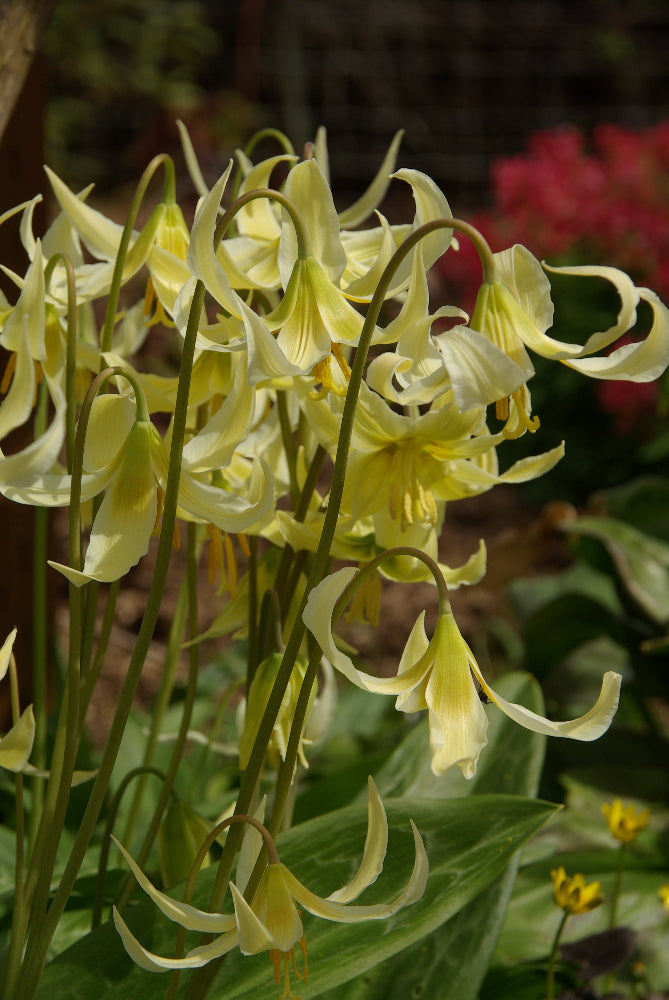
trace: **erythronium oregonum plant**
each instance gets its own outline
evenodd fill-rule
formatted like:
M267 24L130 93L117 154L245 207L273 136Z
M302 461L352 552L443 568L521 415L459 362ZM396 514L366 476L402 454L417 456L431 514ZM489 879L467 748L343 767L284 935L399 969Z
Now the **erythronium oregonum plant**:
M552 721L491 687L457 626L448 589L477 583L485 573L484 545L459 567L446 565L440 540L449 502L541 476L562 458L563 443L500 470L498 455L507 440L535 432L542 415L531 411L532 354L569 365L589 378L652 381L669 364L669 312L656 295L613 267L545 267L519 244L494 255L477 229L455 217L436 183L419 170L395 169L401 136L396 136L373 182L357 202L338 213L330 188L325 132L299 156L282 133L268 132L282 151L254 164L251 142L208 188L188 136L181 125L186 162L200 197L191 227L176 200L173 164L161 155L144 172L123 227L110 221L48 171L59 213L41 240L33 235L34 198L1 218L19 217L26 273L4 271L17 287L13 301L0 299L0 343L8 353L0 413L2 435L32 425L34 438L17 450L0 450L0 492L17 503L69 509L68 556L47 562L44 546L38 551L38 578L57 571L70 587L69 651L52 741L47 741L46 661L34 660L34 704L22 709L11 633L0 650L0 677L9 672L12 718L0 745L0 764L14 781L16 833L12 912L0 988L2 1000L33 1000L53 966L66 907L99 854L101 887L124 793L136 778L137 791L117 841L118 888L113 899L104 888L92 908L95 927L107 907L130 958L148 973L111 977L107 996L153 996L156 971L172 970L167 996L220 996L225 962L269 950L284 997L292 995L288 970L297 944L305 953L304 996L335 987L426 935L489 885L547 812L531 803L539 820L508 836L483 875L468 850L452 863L470 889L438 892L440 857L429 850L446 835L437 821L425 846L412 814L421 804L397 798L390 840L384 805L370 777L367 833L362 862L350 878L359 846L342 833L334 855L316 859L329 837L295 826L304 843L298 875L278 860L310 758L335 717L334 667L342 684L393 697L400 713L427 713L431 770L436 778L456 767L474 780L495 711L534 734L590 741L607 731L617 708L621 676L607 670L597 702L575 721ZM87 709L105 659L119 589L134 566L147 557L153 535L159 535L145 611L104 747L93 772L77 772ZM433 583L439 612L431 637L420 614L392 677L368 672L335 633L342 613L375 621L385 580ZM185 549L185 577L166 653L164 684L142 759L123 764L132 703L155 629L173 551ZM199 671L198 562L226 600L203 634L240 640L247 665L195 723ZM552 338L551 274L576 281L588 274L609 283L619 307L606 330L583 330L580 344ZM445 268L462 241L471 241L481 259L482 281L471 319L457 303L431 309L427 273L438 260ZM373 938L337 938L348 959L330 968L323 934L307 975L301 908L333 923L388 919L388 932ZM196 793L187 740L224 754L225 789L200 812L169 802ZM153 946L133 921L135 881L148 894L153 908L181 926L177 945ZM472 813L467 800L455 801L453 815L468 816L467 844L503 823L506 799L500 794ZM179 643L188 649L187 687L177 734L163 732ZM150 329L181 362L178 372L146 371L141 347ZM392 224L379 210L390 184L408 187L415 204L414 218ZM652 325L644 340L620 345L642 301L652 310ZM85 804L73 834L65 838L73 784L86 780ZM372 897L350 905L377 880L385 857L392 903ZM142 226L137 221L155 175L163 172L164 193ZM330 833L352 829L360 810L354 805L327 818ZM175 899L166 871L191 869L184 903ZM144 874L160 835L164 890ZM143 803L148 777L161 781L149 815ZM341 865L344 889L328 890L322 877ZM189 899L208 878L209 900L193 905ZM215 935L185 947L186 930ZM158 744L167 736L164 770L155 765ZM215 716L216 728L207 735L196 728ZM314 875L323 895L306 888Z

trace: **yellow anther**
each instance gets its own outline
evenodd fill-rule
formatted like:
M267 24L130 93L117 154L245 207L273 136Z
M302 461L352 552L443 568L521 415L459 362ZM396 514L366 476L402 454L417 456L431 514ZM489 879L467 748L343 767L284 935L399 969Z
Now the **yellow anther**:
M528 394L525 384L513 392L511 398L516 405L515 414L517 415L518 425L512 429L507 425L511 422L508 416L508 398L507 401L507 424L503 429L504 437L508 439L516 439L526 432L535 433L541 424L538 417L530 417L528 410Z
M333 342L331 346L331 352L328 356L317 363L311 370L316 383L321 385L321 389L310 391L310 398L317 400L322 399L331 391L336 395L345 397L351 372L348 364L339 345ZM334 356L345 379L345 386L340 385L332 374L331 363Z
M237 582L238 576L237 563L232 542L230 536L227 532L223 534L223 542L226 560L227 575L227 579L231 597L234 599L237 593Z
M174 326L173 322L165 312L162 304L155 291L151 276L148 277L145 291L143 312L148 325L152 325L161 324L167 326Z
M333 342L331 350L332 354L338 362L341 371L345 378L347 383L350 381L351 370L345 357L344 356L340 346L338 343Z
M0 383L0 394L6 394L11 384L11 383L16 366L17 358L16 352L12 352L9 356L2 379Z
M210 539L210 543L208 551L208 581L211 586L215 585L217 577L223 566L223 550L221 533L220 529L209 523L206 528L206 532Z
M358 587L352 600L344 616L347 622L366 622L374 628L378 628L382 594L381 578L378 572L374 572L367 576L363 584Z

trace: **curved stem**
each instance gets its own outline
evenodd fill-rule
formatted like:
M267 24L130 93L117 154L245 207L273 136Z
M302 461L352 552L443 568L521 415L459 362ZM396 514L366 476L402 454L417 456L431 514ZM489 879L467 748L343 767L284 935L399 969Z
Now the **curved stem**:
M311 255L308 236L296 207L287 197L277 190L269 188L260 188L246 193L237 198L218 221L214 235L214 246L216 247L225 234L228 227L239 210L247 204L261 198L265 198L276 201L287 211L294 226L297 240L297 251L299 259L305 259Z
M493 253L488 243L481 232L471 224L463 220L453 218L450 221L451 228L466 235L474 245L481 262L483 273L483 283L494 283L496 271Z
M142 202L149 184L157 169L162 165L165 169L164 201L169 204L175 201L175 179L173 162L167 154L159 154L147 166L136 188L125 222L116 256L106 307L105 319L100 341L102 353L109 351L111 347L120 291L123 281L123 275L128 254L134 226Z
M335 605L332 617L333 628L357 589L371 573L375 571L384 559L400 556L408 556L415 558L424 563L433 575L437 589L439 605L439 616L450 611L450 602L448 589L438 564L427 553L410 546L398 546L377 555L359 569L357 574L346 586Z
M125 775L111 801L104 832L101 843L95 895L93 904L91 930L99 926L101 919L108 860L113 828L121 801L126 790L137 775L143 777L150 774L156 776L165 781L165 774L155 767L147 766L141 766L133 769Z

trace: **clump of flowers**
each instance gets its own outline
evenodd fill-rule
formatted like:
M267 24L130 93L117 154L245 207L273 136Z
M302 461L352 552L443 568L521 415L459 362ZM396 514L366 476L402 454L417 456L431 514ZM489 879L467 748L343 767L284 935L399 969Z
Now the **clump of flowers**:
M530 396L537 355L594 379L651 383L669 364L669 312L659 296L613 265L546 267L518 242L494 253L479 228L455 216L436 182L419 170L397 167L400 137L396 137L370 186L356 203L338 212L330 183L325 132L300 154L277 132L278 154L252 162L254 145L237 153L211 187L205 182L188 135L182 130L185 157L200 200L190 223L177 202L173 163L158 156L141 178L125 224L117 226L48 172L59 213L41 241L32 232L35 199L14 209L27 261L13 302L0 302L0 343L11 353L0 410L2 444L16 427L34 425L33 441L14 453L0 451L0 491L13 502L68 509L68 555L48 565L68 580L71 610L66 681L54 744L54 767L33 766L48 782L27 857L17 848L16 903L3 983L3 999L32 1000L51 939L97 828L160 607L174 547L185 549L186 581L172 645L187 639L189 671L182 721L158 809L135 860L122 851L138 882L162 912L182 927L218 935L182 957L154 956L135 938L121 914L128 893L122 889L114 919L129 954L144 969L204 969L238 946L244 955L269 950L289 996L288 968L303 937L298 905L330 921L383 919L423 897L428 856L413 826L413 874L393 903L349 906L377 877L386 853L385 813L375 792L370 790L369 829L361 867L350 883L325 899L312 894L279 860L273 840L286 822L312 735L327 726L333 700L324 686L331 673L369 692L394 695L399 712L427 713L432 771L436 777L456 766L471 780L488 741L486 701L528 730L588 742L608 730L618 705L621 675L607 670L596 702L576 720L553 720L504 698L488 681L457 626L448 590L476 583L485 573L485 545L458 567L441 561L440 540L450 504L505 484L533 481L563 457L563 441L499 470L507 441L535 433L541 421ZM244 639L246 716L236 745L235 803L207 911L173 901L142 874L183 753L198 684L197 567L229 594L205 634ZM150 592L114 719L58 889L51 888L87 706L101 670L121 579L145 556L156 533L158 542ZM335 630L349 604L375 618L385 579L433 584L439 617L430 636L421 615L411 631L395 675L381 678L362 669ZM565 341L550 333L554 310L549 273L575 287L591 276L604 282L619 303L613 322ZM481 277L473 310L431 302L427 272L440 260L456 261L454 239L475 247ZM241 837L268 785L272 800L265 848L242 866L249 878L232 877ZM598 891L556 875L556 897L566 912L582 912L599 902ZM170 374L145 369L140 349L151 326L180 364ZM405 186L416 204L411 218L392 226L379 209L390 184ZM140 228L138 211L157 173L164 176L163 194ZM22 737L20 755L12 757L19 799L32 741ZM645 337L624 341L642 307L651 319ZM101 593L107 603L99 643L94 643L95 610ZM0 748L6 761L20 723L19 715ZM210 846L211 834L192 868L194 878ZM221 909L229 884L234 913ZM45 704L34 712L45 726Z

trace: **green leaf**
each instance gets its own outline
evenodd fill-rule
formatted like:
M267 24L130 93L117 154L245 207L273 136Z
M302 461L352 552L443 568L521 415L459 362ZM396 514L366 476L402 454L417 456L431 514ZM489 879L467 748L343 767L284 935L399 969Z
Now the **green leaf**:
M611 518L584 517L563 526L566 532L596 539L603 545L611 558L621 582L630 596L651 620L659 624L667 622L669 615L669 544L653 537L624 522Z
M643 476L623 485L604 491L602 495L605 501L607 511L612 517L620 519L646 533L669 542L669 522L666 515L669 504L669 479L658 476Z
M304 917L309 956L308 997L315 997L368 971L377 963L416 943L457 913L502 874L514 852L539 829L556 808L549 804L515 796L483 796L441 801L387 801L390 837L385 869L377 883L364 893L361 903L392 899L406 881L413 861L413 843L408 820L412 817L423 835L431 866L424 898L387 921L353 925L337 924ZM69 1000L151 1000L165 997L167 978L132 967L112 926L106 925L79 942L45 969L37 995L42 1000L65 997ZM282 861L316 893L327 894L351 877L359 861L366 830L366 808L355 805L298 826L278 839ZM276 990L267 954L244 958L237 952L229 954L210 994L210 1000L276 1000ZM165 955L174 951L175 927L157 916L151 903L144 902L125 911L130 926L148 948ZM211 868L199 874L195 905L206 906L215 872Z

